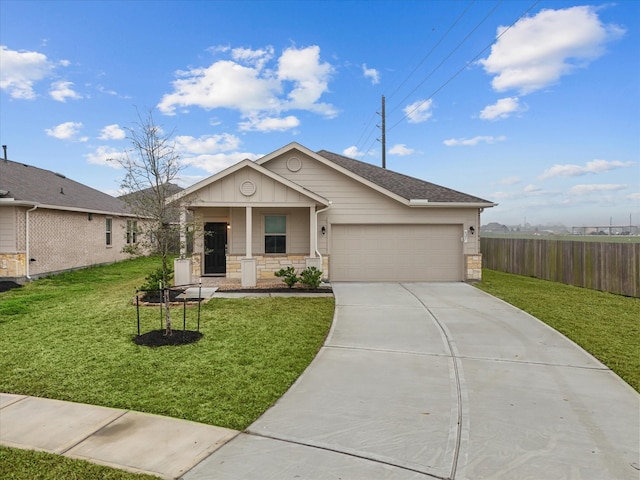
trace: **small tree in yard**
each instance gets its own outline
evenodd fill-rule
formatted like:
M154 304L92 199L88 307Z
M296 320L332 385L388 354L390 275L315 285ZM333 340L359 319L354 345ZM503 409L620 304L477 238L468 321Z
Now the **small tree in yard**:
M138 115L139 121L131 128L126 128L127 137L131 144L131 148L123 153L122 157L111 159L123 167L126 174L120 186L124 194L121 198L138 219L135 226L138 242L129 244L124 250L132 254L140 254L146 251L153 251L161 257L161 286L166 289L169 285L171 268L169 263L172 245L180 227L174 223L179 216L179 206L177 202L171 204L166 201L176 191L176 186L172 183L177 177L182 168L171 133L167 134L155 123L151 109L145 117ZM172 329L169 305L169 291L164 289L165 317L165 335L172 336Z

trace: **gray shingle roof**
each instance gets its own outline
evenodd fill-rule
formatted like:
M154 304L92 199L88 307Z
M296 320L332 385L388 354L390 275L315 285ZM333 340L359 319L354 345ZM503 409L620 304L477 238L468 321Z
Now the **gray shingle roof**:
M492 203L490 201L431 183L370 164L324 150L320 150L316 153L326 159L348 170L352 173L369 181L407 200L416 199L424 199L430 202L471 203Z
M14 161L0 159L0 190L10 191L2 198L12 198L18 201L31 202L63 208L80 209L87 211L118 213L127 214L125 203L118 199L54 172Z

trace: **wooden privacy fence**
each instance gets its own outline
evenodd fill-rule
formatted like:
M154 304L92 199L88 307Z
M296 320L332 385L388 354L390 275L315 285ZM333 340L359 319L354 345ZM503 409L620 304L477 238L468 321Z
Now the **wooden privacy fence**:
M534 239L496 238L481 238L481 250L483 257L483 266L490 269L548 280L598 290L634 297L640 297L640 243L619 243Z

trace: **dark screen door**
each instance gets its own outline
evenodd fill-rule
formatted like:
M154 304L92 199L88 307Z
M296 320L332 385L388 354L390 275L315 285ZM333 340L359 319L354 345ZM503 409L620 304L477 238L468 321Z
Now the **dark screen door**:
M205 257L204 274L226 274L226 256L227 234L227 223L205 223L204 229L205 235L204 239L205 249Z

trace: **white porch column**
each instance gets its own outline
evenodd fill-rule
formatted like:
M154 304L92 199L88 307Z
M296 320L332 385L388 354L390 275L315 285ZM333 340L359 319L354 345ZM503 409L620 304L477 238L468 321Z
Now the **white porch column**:
M245 241L246 247L246 251L245 258L252 258L252 207L247 205L246 210L246 236Z
M180 228L179 232L180 250L180 257L183 258L186 256L187 250L187 246L186 223L187 213L186 208L180 208Z
M246 210L246 239L245 237L246 249L245 258L241 258L241 283L242 287L254 287L257 283L257 260L252 257L252 207L247 205Z

